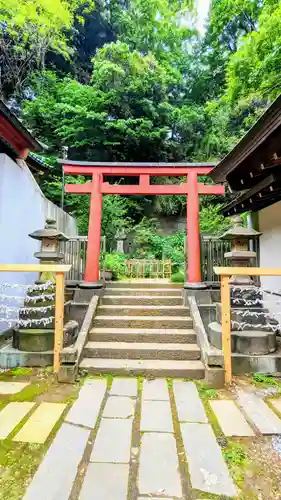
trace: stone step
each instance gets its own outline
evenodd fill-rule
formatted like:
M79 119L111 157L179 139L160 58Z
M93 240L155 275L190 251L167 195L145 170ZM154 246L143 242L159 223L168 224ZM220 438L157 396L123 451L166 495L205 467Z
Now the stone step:
M119 316L115 316L97 315L94 319L93 326L95 327L112 328L110 327L119 328L171 328L176 327L179 329L189 329L193 327L193 322L190 316L185 316Z
M105 342L118 342L157 343L196 343L197 339L195 331L191 329L178 329L168 328L164 329L158 328L152 329L138 328L92 328L90 332L89 339L90 341Z
M203 379L205 374L204 364L199 360L184 361L150 360L135 360L113 359L89 358L84 358L79 367L91 373L101 374L99 373L110 373L114 375L120 375L124 376L133 375L139 375L161 377L173 377L199 379Z
M150 295L152 296L142 295L135 296L129 295L116 295L110 296L112 295L107 295L100 300L101 305L108 305L112 306L119 305L140 305L145 306L149 305L160 306L180 306L184 303L182 297L172 296L160 296Z
M140 288L126 288L124 285L124 288L118 287L114 288L110 287L106 287L105 292L105 296L110 295L110 296L115 295L121 296L122 295L129 296L127 295L134 296L171 296L182 297L183 293L182 289L176 288Z
M200 359L200 348L195 344L177 344L173 343L169 344L147 343L108 342L93 342L89 341L84 348L84 357L101 358L128 359L158 359L167 360L171 359L180 360L191 360Z
M135 280L131 281L113 281L108 283L108 287L111 288L128 288L133 289L131 288L165 289L169 288L174 289L183 289L183 285L178 283L171 283L167 280L159 281L155 280Z
M97 310L97 315L114 316L179 316L189 316L189 309L181 305L176 306L172 306L158 305L160 306L148 305L144 306L140 305L100 305Z

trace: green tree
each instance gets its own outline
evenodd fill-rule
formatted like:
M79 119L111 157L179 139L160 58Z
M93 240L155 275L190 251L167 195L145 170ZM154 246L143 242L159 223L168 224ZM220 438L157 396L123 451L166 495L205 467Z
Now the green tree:
M72 53L70 33L76 18L83 22L82 12L93 8L93 0L88 0L87 7L83 7L85 0L0 0L0 21L1 81L1 93L7 95L20 92L31 71L35 68L44 68L47 51L51 49L65 58L69 58Z

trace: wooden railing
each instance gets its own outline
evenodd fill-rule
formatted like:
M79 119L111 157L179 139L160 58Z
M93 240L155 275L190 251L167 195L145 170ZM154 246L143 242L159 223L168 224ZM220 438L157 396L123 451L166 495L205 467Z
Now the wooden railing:
M71 269L67 273L65 277L66 280L70 280L83 281L85 271L88 240L88 236L76 236L70 238L66 241L61 241L60 248L61 252L64 256L64 264L71 264ZM104 255L106 251L106 237L101 235L101 237L100 269L102 270L104 266L103 261Z
M55 311L55 323L54 346L54 372L57 373L60 367L60 352L63 346L64 311L64 282L65 274L71 269L71 265L40 264L0 264L0 272L33 272L37 273L47 272L51 272L55 273L56 277Z
M164 278L171 279L172 269L172 262L169 260L159 260L137 259L131 259L126 261L128 269L127 273L130 278L142 279L147 278L152 278L159 279Z
M221 306L222 328L222 345L224 360L225 383L228 384L232 382L232 370L231 347L231 313L230 308L231 304L230 299L230 285L229 283L231 276L267 276L281 276L281 268L246 267L214 267L214 272L221 277Z

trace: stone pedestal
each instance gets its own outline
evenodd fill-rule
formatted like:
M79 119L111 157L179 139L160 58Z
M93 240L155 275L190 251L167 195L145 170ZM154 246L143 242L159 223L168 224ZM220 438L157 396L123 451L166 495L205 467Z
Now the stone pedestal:
M242 287L230 287L231 299L231 338L232 352L246 355L262 355L271 353L276 350L276 333L275 329L276 321L268 318L268 310L263 308L261 303L256 304L253 302L262 300L262 292L253 286L244 288ZM209 339L210 343L218 349L222 349L221 303L216 304L216 321L209 323L208 327ZM250 300L254 304L249 304Z
M14 328L13 337L13 346L21 351L40 352L53 350L54 344L54 330L55 326L54 322L55 310L55 272L41 272L39 279L28 291L24 303L24 307L20 309L18 327ZM31 238L41 241L41 251L34 253L35 257L39 259L41 264L55 264L59 262L63 259L63 255L60 251L59 246L61 240L69 240L64 234L56 228L56 221L47 218L45 227L30 234ZM65 321L67 321L67 306L65 309Z

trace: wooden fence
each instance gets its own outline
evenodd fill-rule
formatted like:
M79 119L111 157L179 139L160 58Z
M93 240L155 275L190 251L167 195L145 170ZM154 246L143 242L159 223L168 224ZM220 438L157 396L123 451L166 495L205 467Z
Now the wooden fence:
M224 253L231 251L231 242L226 240L219 240L218 238L206 236L201 236L201 259L202 281L205 282L219 282L219 276L214 272L214 267L225 267L229 264L229 260L224 257ZM252 245L253 251L255 251L257 255L253 263L254 267L259 265L259 240L253 240Z
M72 266L66 277L67 280L71 280L82 281L84 277L86 263L86 259L88 240L88 236L78 236L70 238L68 241L61 242L61 251L64 255L64 263ZM101 236L101 262L105 252L105 244L106 240L105 236ZM101 263L101 269L103 268L102 261Z
M141 279L147 278L156 279L170 279L172 272L172 264L171 260L162 260L133 259L126 261L127 268L127 273L128 277L132 278Z

